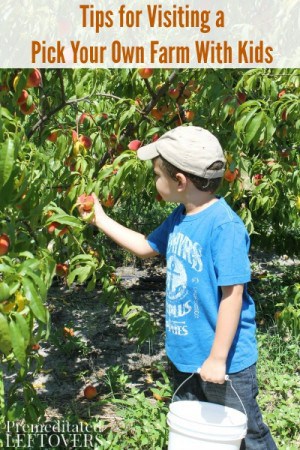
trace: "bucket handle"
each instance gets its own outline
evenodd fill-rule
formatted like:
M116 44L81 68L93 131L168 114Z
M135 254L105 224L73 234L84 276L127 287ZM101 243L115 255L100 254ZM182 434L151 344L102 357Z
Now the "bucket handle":
M241 404L242 408L248 422L248 418L246 410L244 405L239 395L233 385L233 383L228 374L226 374L225 377L225 381L230 383L231 388L237 397ZM182 386L195 375L195 374L200 375L201 368L199 368L198 367L197 372L194 372L179 385L173 394L171 401L172 404L175 396Z

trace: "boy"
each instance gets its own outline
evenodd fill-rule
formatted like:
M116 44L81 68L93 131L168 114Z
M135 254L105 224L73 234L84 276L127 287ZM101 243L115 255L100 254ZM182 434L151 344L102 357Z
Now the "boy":
M181 126L166 133L156 141L138 150L138 157L143 160L152 160L157 191L165 201L175 202L180 204L163 223L147 237L123 226L108 217L94 195L95 207L93 223L119 245L142 258L152 257L160 253L167 257L166 317L166 352L173 365L175 382L177 386L189 378L176 393L175 400L186 399L207 401L232 407L243 411L240 401L225 378L226 373L230 375L230 379L246 410L248 418L248 433L240 448L250 450L275 450L276 446L267 427L263 422L259 408L256 402L257 388L255 369L257 354L255 335L255 311L254 302L247 292L246 283L250 281L250 267L248 258L249 238L243 223L222 198L216 197L215 193L222 179L225 166L224 154L217 138L208 131L195 126Z

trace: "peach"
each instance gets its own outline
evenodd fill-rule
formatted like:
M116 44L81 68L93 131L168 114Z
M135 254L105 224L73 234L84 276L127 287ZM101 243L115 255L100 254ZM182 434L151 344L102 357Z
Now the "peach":
M150 78L153 74L153 69L149 68L141 68L137 70L139 71L138 72L141 78L146 79Z
M56 275L60 277L65 277L67 276L69 271L69 267L68 264L64 263L60 263L56 264Z
M238 92L237 95L238 104L241 104L245 102L247 98L246 94L243 92Z
M175 100L179 97L180 91L179 93L179 89L175 88L171 89L168 92L168 96L173 99Z
M42 77L40 71L37 69L33 69L30 73L27 79L26 87L28 88L32 87L36 87L40 86L42 79Z
M25 104L28 98L28 92L26 90L22 90L21 94L17 100L17 104L20 105L24 104L24 102Z
M131 150L136 151L141 147L142 143L140 140L135 140L131 141L128 145L128 148Z
M162 119L164 114L163 113L160 109L156 108L153 108L151 111L151 116L157 120L161 120Z
M256 174L254 175L252 180L254 185L257 186L259 186L261 184L263 177L263 175L261 174Z
M79 118L79 124L90 124L92 119L93 119L92 115L88 113L82 113L80 117Z
M185 113L185 118L187 122L191 122L194 118L195 117L195 113L191 110L186 110Z
M64 235L69 233L69 228L67 227L63 227L58 234L59 237L65 236Z
M79 136L79 141L83 146L86 149L90 149L92 145L92 139L89 137L84 135L80 135L82 136Z
M183 94L184 97L188 99L188 98L192 97L190 96L192 95L190 90L186 88L185 88L182 94Z
M36 107L34 103L33 103L29 106L28 107L26 103L22 103L20 106L20 111L25 115L29 115L34 111Z
M92 195L89 195L83 194L78 197L78 204L82 207L83 211L87 212L91 211L94 205L94 199Z
M8 235L4 233L0 236L0 256L2 256L8 253L10 245L10 240Z
M282 98L286 93L286 90L282 89L284 90L281 90L278 94L278 99Z
M238 169L234 169L234 171L232 171L228 168L225 172L224 175L224 179L230 183L234 181L237 177L239 175L239 171Z
M97 390L94 386L90 385L87 385L89 386L86 386L83 393L84 393L84 397L89 400L91 400L96 397L98 393L97 394Z
M64 337L68 338L69 337L73 337L75 334L73 328L64 327L63 330Z
M53 143L57 141L58 135L57 131L52 131L54 132L51 132L49 136L47 138L48 141L53 142Z
M78 138L78 133L74 130L71 131L72 136L72 140L74 143L77 142Z
M37 342L36 344L32 344L31 349L31 350L36 351L37 351L41 348L39 344Z
M286 121L287 119L287 110L285 109L282 111L281 118L282 121Z
M106 207L111 208L114 206L115 201L112 195L110 194L112 193L109 193L107 199L103 201L102 200L102 205Z
M61 225L55 221L51 223L50 224L47 228L49 234L53 234L54 233L56 229L60 230L58 234L59 237L61 237L68 233L69 231L68 227L65 227L61 228Z
M59 224L56 222L52 222L47 228L47 229L49 233L49 234L53 234L55 231L55 229L59 228Z

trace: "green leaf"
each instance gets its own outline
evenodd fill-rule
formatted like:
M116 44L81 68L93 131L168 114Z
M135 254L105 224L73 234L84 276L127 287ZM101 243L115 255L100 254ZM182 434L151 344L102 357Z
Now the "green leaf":
M0 144L0 190L3 190L2 189L9 179L11 175L14 165L14 154L15 152L13 140L9 139L2 144Z
M46 225L47 225L53 222L56 222L63 225L67 225L72 227L76 227L80 229L84 227L83 226L80 220L74 217L70 216L66 214L54 214L47 220Z
M44 323L47 323L47 316L46 311L41 299L40 295L37 291L32 281L28 278L24 277L22 281L23 281L23 285L24 293L27 299L30 301L29 306L35 317L39 320Z
M7 357L12 347L10 335L9 326L6 317L2 314L0 312L0 351L4 353Z
M0 302L7 300L10 296L10 289L7 283L3 282L0 282Z
M83 262L89 262L93 263L95 261L93 256L92 255L84 254L79 254L81 255L76 255L76 256L72 258L71 263L72 264Z
M23 315L17 312L13 314L16 321L16 323L24 339L24 340L26 347L29 345L30 339L30 326Z
M273 136L273 135L275 132L276 128L272 119L267 117L266 127L266 131L265 135L267 142L270 141Z
M23 267L22 266L22 271L20 271L20 273L22 276L26 276L32 280L38 288L41 299L44 300L46 299L47 291L46 287L40 276L33 272L29 266L25 268Z
M13 352L18 362L23 366L25 366L26 362L26 349L28 344L25 344L25 339L22 333L22 331L14 320L11 320L10 325L9 323L10 334L12 345Z
M1 264L0 265L0 273L14 273L15 271L12 267L3 263Z
M9 110L3 107L1 107L0 112L1 117L2 117L10 121L13 121L14 119L10 112L9 111Z
M71 272L70 273L67 278L68 282L68 284L71 284L75 279L76 277L78 283L82 283L90 276L92 271L92 267L90 266L86 266L84 267L79 267L77 268Z
M261 111L251 120L246 128L246 132L244 141L247 145L248 144L253 140L260 130L262 128L264 116L265 116L264 112Z

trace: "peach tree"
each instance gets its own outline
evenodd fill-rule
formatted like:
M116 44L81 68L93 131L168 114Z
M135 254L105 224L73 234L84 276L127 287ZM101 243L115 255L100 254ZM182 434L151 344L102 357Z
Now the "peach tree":
M167 130L182 124L202 126L217 134L226 153L227 165L224 180L220 192L244 220L256 245L263 249L269 248L292 255L299 249L299 226L300 192L299 169L300 85L299 70L278 69L224 70L169 69L61 70L2 69L0 75L0 347L1 361L18 372L16 387L11 388L5 404L2 385L1 412L10 418L25 416L26 420L33 421L41 414L41 407L26 374L38 358L36 351L39 341L49 336L49 313L47 307L47 294L54 276L60 277L68 284L83 284L91 291L98 282L102 286L103 296L127 321L129 333L143 341L155 332L155 327L146 311L135 305L121 287L115 274L117 262L112 255L110 243L91 226L79 219L77 199L95 192L111 216L146 233L159 223L148 221L149 217L163 218L166 205L160 202L154 187L151 165L138 161L135 151L142 145L156 140ZM16 391L18 386L23 386L24 400L19 402ZM298 320L292 311L290 321Z

